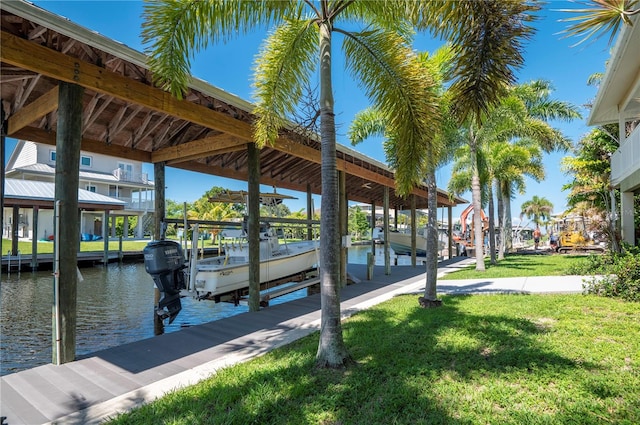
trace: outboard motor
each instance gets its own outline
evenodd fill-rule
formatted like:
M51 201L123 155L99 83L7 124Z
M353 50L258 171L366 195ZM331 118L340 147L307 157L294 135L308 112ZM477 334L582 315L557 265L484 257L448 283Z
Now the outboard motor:
M163 296L160 300L157 307L157 313L162 319L169 318L169 325L175 318L181 310L180 293L180 289L186 289L184 272L182 270L187 267L184 263L183 251L180 244L174 241L161 240L148 243L143 251L144 255L145 271L151 275L157 288L162 292Z

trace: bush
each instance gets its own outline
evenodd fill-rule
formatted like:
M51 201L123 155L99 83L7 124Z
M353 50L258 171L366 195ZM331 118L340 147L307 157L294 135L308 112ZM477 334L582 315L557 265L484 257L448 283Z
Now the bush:
M586 259L572 263L573 264L566 269L566 274L573 275L596 274L604 274L608 273L608 268L617 263L617 258L620 254L608 252L604 254L591 254Z
M591 259L587 260L587 267L592 265L595 269L588 272L602 274L606 276L599 278L593 277L587 281L584 286L584 292L586 293L609 297L618 297L628 301L640 302L640 255L627 252L626 254L612 255L608 254L603 256L600 262Z

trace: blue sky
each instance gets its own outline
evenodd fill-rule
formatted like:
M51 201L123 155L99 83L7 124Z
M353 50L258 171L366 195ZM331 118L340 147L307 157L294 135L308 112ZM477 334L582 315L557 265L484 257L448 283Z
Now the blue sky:
M595 42L572 47L578 40L564 38L560 33L568 24L557 21L573 15L556 10L576 8L576 4L566 1L549 1L541 13L541 18L536 24L538 31L525 48L525 64L517 73L519 82L541 79L549 80L555 88L552 97L580 106L583 118L570 123L556 122L551 125L560 129L575 143L590 130L585 123L589 111L581 106L594 98L597 89L586 85L587 78L595 72L603 72L610 50L607 36ZM142 1L39 1L33 3L53 13L63 16L80 25L123 43L136 50L143 50L139 34L142 20ZM265 32L241 36L229 43L213 46L197 55L192 64L192 75L247 100L252 100L251 86L253 62ZM368 106L366 97L340 66L340 60L334 61L334 85L338 143L350 146L345 134L354 114ZM536 195L545 197L552 202L556 213L562 212L566 206L566 193L560 189L570 179L560 170L560 161L564 153L545 155L546 179L539 183L527 179L526 194L516 196L512 205L514 217L519 214L521 204ZM196 200L213 185L236 189L247 189L244 182L167 168L167 198L180 202ZM370 157L385 162L380 139L371 139L353 148ZM441 45L425 34L416 38L415 49L433 51ZM278 190L300 199L286 203L293 212L306 207L306 196L302 193ZM444 167L437 173L438 187L445 189L449 179L449 167ZM7 159L16 141L8 139L6 155ZM454 218L464 209L464 205L454 209ZM468 193L462 196L470 201L472 196ZM315 205L319 208L320 202L316 196ZM152 171L152 166L147 166L147 171ZM334 54L341 54L336 48Z

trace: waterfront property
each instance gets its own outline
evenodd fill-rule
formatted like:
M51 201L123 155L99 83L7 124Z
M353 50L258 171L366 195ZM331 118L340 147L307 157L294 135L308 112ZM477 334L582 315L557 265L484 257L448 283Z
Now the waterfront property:
M142 170L142 162L129 159L118 158L97 153L81 151L79 181L80 199L80 230L84 240L92 240L103 237L108 234L112 237L116 236L115 216L123 216L126 228L129 216L137 217L137 224L134 237L141 238L149 234L152 226L154 207L154 184ZM17 220L18 238L42 238L47 239L53 237L53 209L42 210L38 218L38 235L34 234L33 209L36 203L28 203L28 199L49 201L52 209L54 197L53 184L55 180L57 154L55 146L20 140L9 158L5 172L6 179L24 180L26 184L13 193L5 189L12 198L22 197L17 218L13 216L12 203L5 201L3 223L5 223L2 236L6 238L11 238L12 221ZM36 186L26 186L29 182L47 182L50 186L42 185L38 187L50 187L47 191L36 190ZM99 205L92 207L91 203Z
M258 196L259 184L306 193L308 220L312 210L312 194L321 195L321 144L318 135L297 132L293 127L284 130L275 143L256 150L253 134L254 105L196 78L191 79L182 99L176 98L155 85L144 54L26 1L6 1L1 3L0 59L3 63L1 93L5 108L6 129L0 137L25 140L55 147L56 200L61 200L60 222L76 223L78 218L77 193L79 186L78 175L82 154L98 154L154 165L155 208L154 235L160 235L160 220L165 214L165 166L174 167L250 182L249 197ZM420 184L406 199L395 191L395 172L386 165L345 146L337 146L336 163L340 184L340 201L337 208L345 218L348 200L384 206L387 223L389 209L410 205L412 210L426 207L428 187ZM55 274L64 287L57 305L65 320L60 322L60 363L75 359L75 296L78 284L76 275L78 230L73 225L60 226L60 271ZM437 192L438 206L449 208L466 201ZM346 267L346 247L341 250L341 266ZM257 226L251 224L248 235L257 237Z
M254 312L238 315L146 339L83 355L76 361L59 366L49 364L0 377L0 415L7 416L8 424L67 423L98 423L118 412L149 401L177 388L195 383L219 369L255 357L272 349L289 343L318 329L320 321L320 293ZM341 291L343 318L393 297L396 294L424 288L425 276L424 269L408 266L394 268L394 276L384 274L382 266L377 267L374 279L365 281L366 264L349 265L349 272L363 281L348 286ZM440 273L456 269L473 260L459 257L449 264L441 264ZM199 306L211 307L218 304L199 302ZM140 323L130 323L136 328Z

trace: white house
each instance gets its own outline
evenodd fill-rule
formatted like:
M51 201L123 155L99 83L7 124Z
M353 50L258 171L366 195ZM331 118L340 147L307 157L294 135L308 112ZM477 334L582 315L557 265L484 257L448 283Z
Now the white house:
M588 120L588 125L594 126L618 122L620 147L611 158L611 183L613 187L619 189L621 194L621 204L617 212L621 222L622 239L633 245L636 241L636 229L634 225L634 195L640 193L640 19L637 15L630 18L634 21L633 26L624 25L617 39L607 66L606 72L601 83Z
M142 170L142 162L93 153L81 152L79 180L79 189L116 199L124 202L124 209L110 211L110 217L123 216L127 226L129 217L134 216L138 217L135 237L142 238L153 223L154 202L154 184ZM5 178L46 182L55 182L56 146L19 140L8 161L5 172ZM95 236L104 236L105 211L82 209L80 217L82 240ZM4 208L4 223L8 223L3 230L3 237L10 237L10 226L12 214L11 208ZM52 210L41 212L39 219L44 222L53 221ZM22 208L20 214L26 223L30 215L29 208ZM21 226L22 237L34 237L30 234L29 226ZM115 237L115 220L111 220L110 235Z

